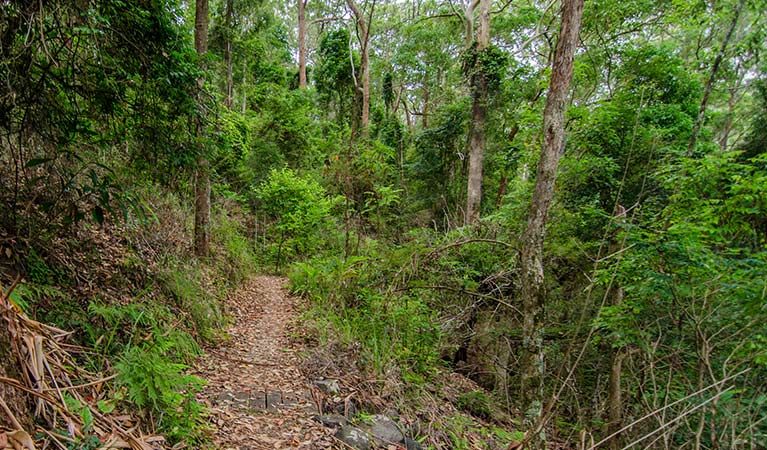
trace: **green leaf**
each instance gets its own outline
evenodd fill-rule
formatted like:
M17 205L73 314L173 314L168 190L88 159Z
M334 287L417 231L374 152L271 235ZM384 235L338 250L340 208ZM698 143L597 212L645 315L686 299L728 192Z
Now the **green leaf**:
M28 161L25 166L26 168L30 168L38 166L44 164L53 160L53 158L35 158Z
M111 400L102 400L97 402L97 406L99 410L103 413L108 414L114 411L116 407L113 401Z
M104 221L104 209L99 206L95 206L92 211L92 216L95 222L96 222L100 225L103 225Z

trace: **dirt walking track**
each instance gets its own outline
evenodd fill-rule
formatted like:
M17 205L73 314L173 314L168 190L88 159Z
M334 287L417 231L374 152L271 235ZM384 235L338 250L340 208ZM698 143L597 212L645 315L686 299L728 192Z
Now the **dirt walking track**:
M230 338L216 347L207 349L207 354L196 363L196 374L209 381L199 399L210 408L210 423L213 428L213 443L216 449L256 450L297 448L306 449L340 448L329 435L330 431L311 419L316 413L307 382L299 371L299 353L301 349L296 339L290 339L291 328L296 314L295 300L286 292L284 278L269 276L258 276L244 283L228 300L228 306L234 318L234 324L227 330Z

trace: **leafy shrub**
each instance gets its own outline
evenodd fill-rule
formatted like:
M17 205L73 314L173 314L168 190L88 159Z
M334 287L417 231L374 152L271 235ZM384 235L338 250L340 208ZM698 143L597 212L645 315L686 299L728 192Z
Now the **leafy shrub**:
M247 277L253 270L255 259L252 243L246 238L244 228L242 224L222 210L215 213L211 226L211 235L221 254L217 257L217 267L226 277L230 283L238 283Z
M221 296L213 284L204 282L205 272L203 267L192 263L183 263L170 259L167 264L168 269L162 276L165 289L181 310L188 313L191 325L199 336L205 340L213 340L224 321L220 303Z
M472 391L459 396L456 402L456 406L462 410L476 417L484 419L492 419L492 411L490 405L490 401L484 393L480 391Z
M188 366L169 361L163 353L156 348L131 347L124 354L116 367L118 374L117 385L127 391L127 398L134 404L159 418L158 428L171 439L177 441L185 439L195 442L202 438L201 421L202 406L196 401L195 394L203 387L203 380L184 373Z
M325 191L320 184L310 179L299 176L287 168L271 171L268 178L256 189L256 195L260 202L261 207L274 221L269 231L274 242L269 249L273 255L276 267L280 267L284 258L290 258L306 254L319 246L321 233L328 220L332 203L326 198Z
M337 340L350 345L361 344L361 362L377 375L407 374L428 374L439 363L439 348L441 333L433 310L421 299L415 296L382 292L378 287L385 288L381 283L392 270L391 266L382 266L381 261L387 261L396 268L402 255L393 252L380 258L354 257L344 260L338 257L318 258L306 263L295 264L289 274L293 291L313 300L313 308L309 313L309 318L313 321L321 341Z

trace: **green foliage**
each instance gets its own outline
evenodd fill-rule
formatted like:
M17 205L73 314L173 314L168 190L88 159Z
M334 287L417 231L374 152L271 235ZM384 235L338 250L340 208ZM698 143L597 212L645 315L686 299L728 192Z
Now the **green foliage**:
M332 204L321 185L311 179L299 176L290 169L271 170L268 178L256 190L256 196L260 201L260 208L275 221L270 228L271 237L275 242L270 247L276 266L280 267L284 258L295 258L316 249L321 243L321 233L328 220Z
M490 401L486 394L480 391L473 391L463 394L461 394L456 401L456 406L460 409L476 417L484 419L492 419L492 411L490 405Z
M3 5L3 15L5 24L2 66L2 97L16 99L5 105L1 116L3 151L9 158L4 166L26 171L23 182L2 183L1 201L9 210L0 225L14 234L28 226L37 229L39 236L90 217L98 224L107 219L119 220L138 203L126 187L122 175L109 166L114 160L135 162L141 169L159 168L171 173L180 166L172 159L185 155L181 144L187 136L178 128L194 110L194 100L189 90L199 73L192 60L191 44L181 39L183 32L176 18L178 3L137 3L112 0L85 4L66 1L56 1L37 12L38 6ZM8 152L14 136L26 136L15 145L25 147L25 152ZM4 172L1 180L9 180Z
M699 358L682 358L674 368L663 363L663 370L669 370L669 400L678 399L697 388L700 378L707 384L717 382L719 377L731 374L735 367L750 367L753 373L743 377L739 383L740 388L720 399L717 408L710 411L706 419L715 427L728 425L740 429L750 426L750 419L730 413L763 394L763 386L753 383L753 379L763 377L764 366L760 362L767 350L761 337L764 331L759 318L764 304L764 278L767 272L763 221L753 219L767 212L767 206L764 202L767 179L763 169L737 162L738 154L709 154L701 159L683 160L679 169L662 174L662 179L676 192L663 212L664 222L652 220L623 231L630 249L617 264L617 282L625 290L625 300L619 305L603 308L595 323L614 348L630 347L639 348L646 357L660 361L672 354L703 355ZM614 267L605 267L602 280L609 280ZM689 402L701 402L698 397ZM760 434L766 430L757 426Z
M415 191L416 206L433 209L433 213L440 221L451 214L450 209L454 207L463 194L464 183L460 176L465 162L462 156L464 151L468 103L456 103L439 110L436 114L433 126L416 136L414 152L409 158L408 173Z
M363 257L354 258L344 261L336 257L317 259L304 263L295 264L290 273L291 287L294 292L314 299L314 307L309 315L322 341L339 340L346 345L361 345L362 357L361 364L375 374L391 376L396 372L428 375L438 363L441 334L433 310L418 297L406 295L393 295L373 288L380 285L381 273L391 271L392 267L376 267L376 260Z
M767 123L767 76L763 75L759 79L754 81L755 91L755 104L752 109L750 121L751 121L749 133L742 146L744 159L752 158L767 152L767 131L762 124Z
M183 439L190 443L198 442L201 438L202 406L196 401L195 394L203 387L203 381L196 377L185 374L186 366L169 361L164 353L153 348L129 347L116 365L118 374L117 385L127 391L127 398L139 407L159 415L159 428L174 441Z
M205 275L204 268L194 263L186 264L178 261L168 260L166 273L161 275L163 282L163 287L169 295L175 302L177 307L186 312L191 326L197 335L204 340L214 340L218 335L224 319L221 311L218 292L212 291L213 287L202 282Z
M476 43L462 55L463 59L464 69L469 78L481 75L488 84L490 93L496 92L505 76L509 63L509 58L507 54L495 45L491 45L487 48L481 51L477 50Z
M219 271L225 275L230 284L235 285L245 279L253 271L256 260L253 247L253 242L246 238L244 226L234 218L229 216L225 210L217 211L213 216L211 227L212 240L215 246L221 249L217 253L216 264Z
M320 39L318 52L319 60L314 71L315 83L322 102L326 105L335 108L339 122L351 119L354 90L354 76L351 65L352 61L355 68L360 66L359 56L355 51L350 55L349 43L350 39L349 31L345 28L324 32Z

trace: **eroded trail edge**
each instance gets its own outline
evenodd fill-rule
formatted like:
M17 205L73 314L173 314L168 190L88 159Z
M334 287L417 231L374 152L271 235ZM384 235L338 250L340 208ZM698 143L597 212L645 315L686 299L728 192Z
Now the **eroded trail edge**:
M214 428L213 443L217 449L231 449L328 448L332 440L327 430L311 419L315 412L308 385L299 368L301 346L289 336L296 314L295 299L290 296L285 287L287 282L284 278L272 276L259 276L246 281L227 301L235 322L228 330L230 339L213 348L209 348L196 365L196 374L209 382L198 399L209 407L211 424Z

